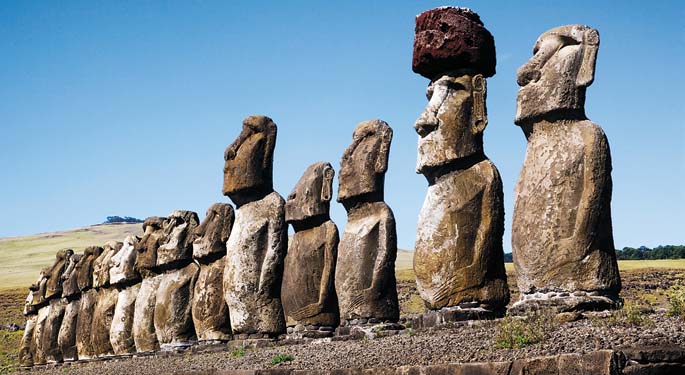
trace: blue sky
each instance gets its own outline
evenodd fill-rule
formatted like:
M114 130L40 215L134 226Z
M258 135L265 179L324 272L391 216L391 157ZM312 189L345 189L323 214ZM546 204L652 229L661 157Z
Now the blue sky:
M136 216L164 215L175 209L191 209L202 215L211 203L229 200L221 195L223 150L239 133L242 119L251 114L266 114L280 126L275 154L274 178L276 190L286 197L307 166L317 161L330 161L336 170L357 123L380 117L394 128L385 199L395 212L400 248L413 248L417 217L427 188L426 180L414 172L417 136L411 126L425 105L426 79L411 72L414 15L440 5L469 6L477 12L496 39L497 74L488 80L489 124L485 134L485 151L501 172L504 184L506 216L505 250L510 252L510 229L514 187L527 146L522 132L513 123L516 93L515 70L529 58L536 38L549 28L579 22L599 29L601 37L595 83L588 89L586 111L590 119L603 127L611 144L614 170L613 218L616 247L685 243L685 134L684 129L685 5L678 1L640 2L633 1L513 2L360 1L356 2L164 1L93 1L47 2L7 1L0 3L0 167L0 236L13 236L78 227L103 221L107 215ZM342 231L345 221L345 210L336 202L331 214Z

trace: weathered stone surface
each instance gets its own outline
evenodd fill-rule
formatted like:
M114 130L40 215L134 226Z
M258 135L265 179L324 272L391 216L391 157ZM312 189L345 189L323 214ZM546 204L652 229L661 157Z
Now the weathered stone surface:
M161 281L157 290L156 303L154 311L154 326L158 341L163 350L167 346L189 346L196 338L191 314L193 292L199 269L198 265L191 262L183 268L168 270L162 275Z
M136 352L132 329L134 317L136 297L140 289L140 283L141 277L139 273L135 268L135 263L138 253L136 247L141 238L133 235L128 235L124 241L121 249L111 258L110 279L112 286L117 288L118 293L117 300L110 328L110 341L114 354L119 355L131 354Z
M78 314L80 307L80 298L70 299L66 299L66 304L63 318L58 337L58 345L64 361L73 361L78 359L76 343L76 337Z
M57 252L55 261L47 273L47 280L45 287L44 301L50 304L46 307L45 320L40 320L41 326L36 332L41 332L36 338L40 343L37 344L41 351L41 362L54 363L61 362L62 358L58 343L58 337L64 313L65 304L61 300L63 279L62 277L70 258L73 253L72 249L62 249Z
M125 239L120 250L110 258L110 263L109 276L111 285L130 284L140 281L141 277L139 272L135 269L135 264L138 252L137 251L136 246L140 239L140 238L134 235L128 235Z
M223 277L225 264L226 246L234 221L234 211L231 205L223 203L215 203L208 210L205 218L195 231L196 239L193 243L193 257L199 262L200 270L193 294L192 315L196 333L199 341L228 341L231 337L231 332L229 312L223 293Z
M91 331L95 306L97 302L97 291L94 289L88 289L82 293L80 301L77 323L76 334L76 340L77 352L79 360L87 360L93 358L95 354L91 338Z
M479 16L468 8L450 7L440 7L422 13L416 17L414 48L412 65L413 71L420 74L429 79L433 79L437 76L449 71L464 69L474 69L486 77L495 75L496 57L494 39L488 30L484 26Z
M117 289L110 285L110 271L112 264L111 260L121 249L124 243L115 241L108 241L104 246L101 254L93 263L93 287L97 291L90 332L91 343L94 355L98 357L112 356L114 354L111 345L109 335L118 294Z
M158 350L159 346L154 324L154 312L156 304L156 299L157 291L162 279L162 275L156 275L149 272L142 282L135 304L133 327L132 325L133 336L137 352L144 353Z
M77 359L76 334L77 323L81 292L78 286L78 265L84 257L80 254L73 254L70 258L63 274L62 296L66 305L62 321L57 338L57 343L62 355L63 361L73 361Z
M80 291L77 280L78 278L77 265L81 260L83 258L82 254L74 254L69 257L67 265L62 275L63 282L62 283L62 297L68 299L79 298Z
M27 367L34 364L33 360L33 356L34 350L33 349L34 345L32 345L34 331L37 319L38 318L36 314L32 314L27 317L25 325L24 332L20 343L19 354L19 365Z
M287 327L294 326L298 324L320 326L337 326L339 322L338 304L334 284L335 270L339 237L337 227L330 219L329 212L334 171L330 163L320 162L309 166L288 197L285 208L285 217L287 222L293 225L295 232L290 242L285 260L283 283L281 294Z
M62 294L62 284L63 282L62 275L73 252L71 249L62 249L57 252L55 263L52 265L48 279L45 292L45 298L49 300L53 298L60 298Z
M171 213L166 219L163 224L164 232L164 238L157 251L157 266L165 269L172 268L178 268L181 263L185 264L192 260L193 244L195 237L195 229L199 224L199 219L197 213L191 211L177 210Z
M156 304L156 296L162 277L157 266L157 252L159 247L165 239L164 230L165 217L147 217L143 224L143 238L134 244L137 254L134 268L144 277L135 301L134 318L132 325L132 333L137 352L144 353L158 350L159 346L154 326L154 311Z
M243 121L243 129L237 139L226 149L225 155L223 194L229 196L237 207L235 222L226 246L227 250L223 283L225 300L229 308L231 324L234 333L263 333L276 334L286 331L280 296L283 265L283 261L287 248L287 228L284 218L284 199L273 190L272 181L273 155L276 139L277 129L275 124L270 118L263 116L250 116Z
M76 274L78 287L82 293L88 290L92 287L93 279L94 261L102 254L103 248L98 246L91 246L84 249L83 259L76 264Z
M569 25L556 28L542 34L536 43L533 58L518 70L519 89L515 122L522 127L528 141L525 160L515 191L515 204L512 231L512 249L522 298L514 308L540 304L536 299L525 296L539 292L587 292L589 297L579 305L559 301L559 310L582 310L606 307L607 301L616 301L621 286L614 249L610 211L611 189L611 160L608 142L601 128L585 118L584 105L586 87L592 84L599 38L597 30L581 25Z
M276 124L267 116L253 115L244 119L241 133L235 141L225 150L224 157L225 163L224 167L223 194L230 197L237 206L241 205L235 200L242 201L241 196L245 192L250 198L258 191L265 193L273 191L272 177L273 157L277 133Z
M32 291L32 295L31 302L32 310L37 313L38 309L46 304L45 293L47 286L48 279L50 275L51 267L46 267L41 270L38 280L33 284L31 285L30 290Z
M464 8L443 7L428 11L416 17L415 60L423 58L422 73L428 71L432 80L427 89L428 104L413 126L419 135L416 171L426 177L429 187L419 218L414 257L414 268L418 290L427 308L435 310L450 307L459 307L457 316L478 316L482 309L492 312L504 309L509 300L509 294L504 266L502 240L504 229L504 215L502 182L497 168L486 157L483 150L483 133L488 121L486 105L487 88L484 76L492 76L495 70L494 41L476 13ZM461 310L475 308L474 314ZM484 313L483 317L493 315Z
M193 254L193 258L203 263L205 263L226 255L226 242L230 235L235 219L235 215L232 205L225 203L215 203L208 209L205 217L201 224L195 230L195 239L192 244Z
M196 333L199 341L209 341L213 340L226 341L230 340L231 336L231 332L230 317L228 307L224 298L223 287L223 279L225 264L225 257L222 257L212 262L199 264L200 269L193 294L192 315Z
M102 253L93 261L93 288L109 287L110 283L110 276L111 260L113 256L117 254L122 247L124 243L116 241L107 241L103 247Z
M137 283L132 285L119 286L117 300L110 330L110 341L114 354L119 355L132 354L136 352L135 342L133 336L133 324L136 299L141 287L141 283Z
M45 321L41 337L42 345L44 348L45 359L47 363L56 363L62 361L62 356L58 340L59 332L61 327L66 305L63 299L58 298L54 298L50 300L48 308L48 314Z
M97 301L94 308L91 331L90 330L91 342L95 356L100 357L112 356L114 354L110 339L110 331L112 324L115 309L119 292L115 287L110 286L97 289Z
M42 305L38 310L36 322L33 334L32 342L33 352L33 359L34 365L41 365L47 363L46 355L47 349L46 342L43 340L45 323L48 317L49 309L49 305Z
M165 237L163 227L166 218L153 216L146 218L143 224L143 228L144 234L140 241L133 245L138 253L136 259L135 268L144 278L150 270L155 270L157 266L157 253L158 249Z
M360 123L356 128L353 135L353 143L347 148L342 157L339 179L338 201L344 205L348 215L348 221L338 248L338 257L335 274L335 287L339 301L340 319L375 318L383 320L397 321L399 314L395 273L394 269L397 252L395 221L392 211L383 201L384 177L387 169L389 152L392 136L392 129L382 120L373 120Z

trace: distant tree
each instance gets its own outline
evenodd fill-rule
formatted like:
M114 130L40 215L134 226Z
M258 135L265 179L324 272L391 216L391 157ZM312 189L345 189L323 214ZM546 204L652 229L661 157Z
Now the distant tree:
M669 259L685 259L685 245L660 245L652 249L645 246L640 246L639 248L625 247L620 250L616 250L617 258L620 260L646 260Z
M124 217L117 216L107 216L107 220L102 224L123 223L141 223L144 221L133 217L126 216Z

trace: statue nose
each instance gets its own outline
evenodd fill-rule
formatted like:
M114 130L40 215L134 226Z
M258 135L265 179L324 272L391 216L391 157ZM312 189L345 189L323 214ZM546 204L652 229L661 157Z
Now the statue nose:
M519 69L517 76L517 81L518 85L522 87L527 85L532 82L536 82L540 79L541 75L540 71L529 65L525 65Z
M417 122L414 126L414 127L416 131L421 137L425 137L426 136L437 129L438 126L437 123L419 122Z

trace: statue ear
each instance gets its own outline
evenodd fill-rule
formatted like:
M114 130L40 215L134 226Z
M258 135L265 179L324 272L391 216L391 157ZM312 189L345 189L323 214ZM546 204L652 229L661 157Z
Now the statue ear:
M266 140L264 152L264 157L262 161L262 168L267 169L271 165L275 144L277 130L275 125L272 121L266 125Z
M486 81L481 74L477 74L472 79L473 112L472 113L473 122L472 131L475 134L482 133L487 125L488 121L487 116L486 103L485 105L487 90L487 86Z
M321 198L322 202L330 202L332 195L332 184L335 173L331 166L324 167L322 182L321 191Z
M378 157L375 164L375 173L380 174L386 172L388 164L389 150L391 144L392 138L393 133L391 128L386 125L384 129L379 133L380 141L380 146L378 152Z
M594 80L595 69L598 49L599 47L599 32L595 29L589 28L584 31L581 47L582 49L582 59L576 80L577 87L586 87L592 84Z

